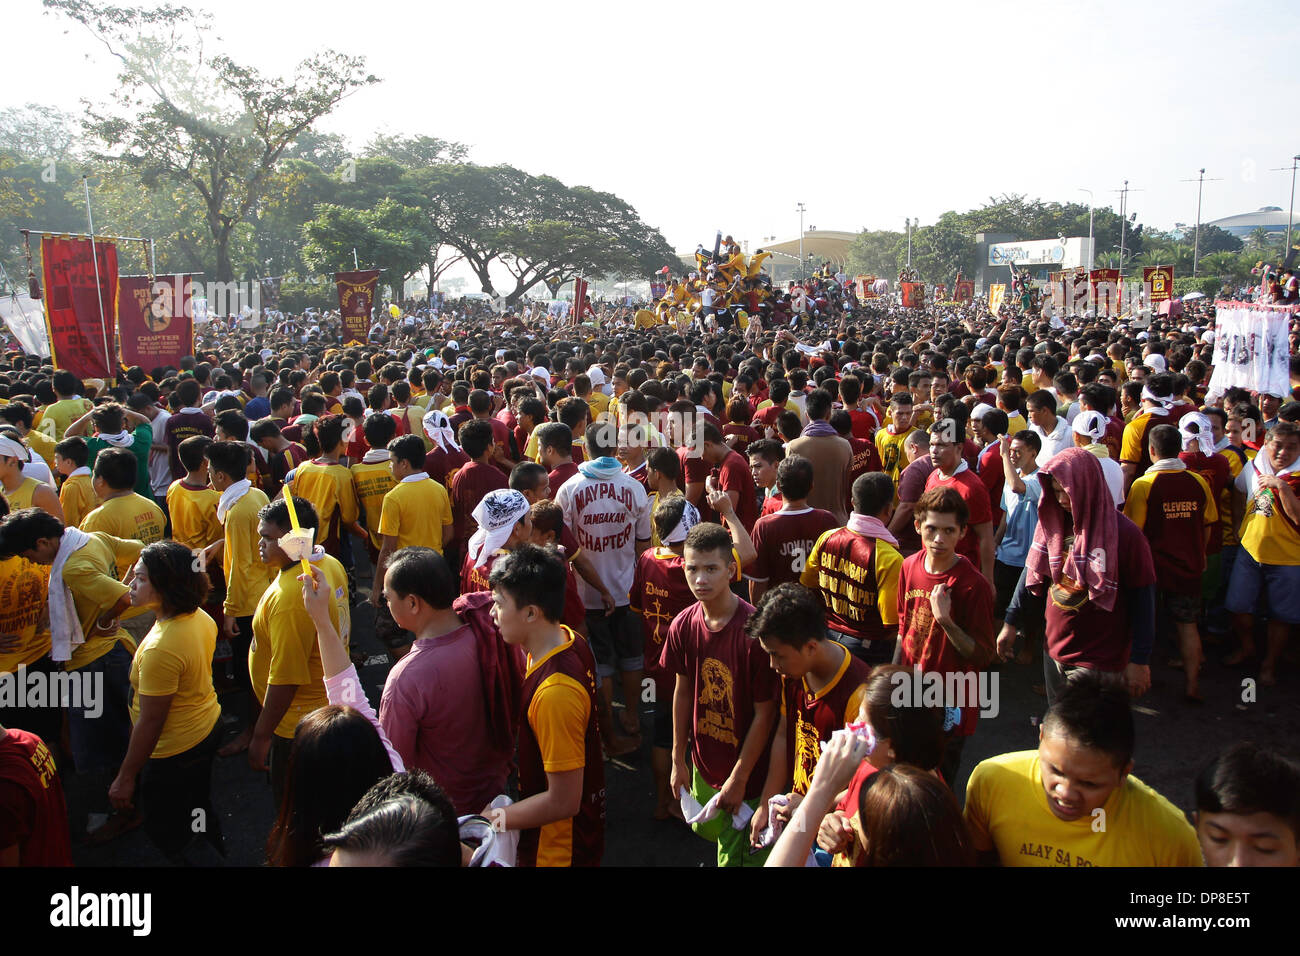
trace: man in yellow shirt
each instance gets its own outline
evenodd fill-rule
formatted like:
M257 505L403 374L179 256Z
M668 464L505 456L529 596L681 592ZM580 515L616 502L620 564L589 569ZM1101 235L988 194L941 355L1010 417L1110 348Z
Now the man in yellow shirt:
M216 515L224 530L220 549L210 545L205 552L205 561L213 563L220 552L226 588L222 609L221 638L229 643L231 676L237 688L250 690L248 722L239 735L222 747L218 754L227 756L247 750L258 711L245 663L253 634L253 617L259 602L269 584L272 572L262 561L258 552L258 514L269 503L265 493L253 487L246 477L248 447L240 442L213 442L204 448L210 485L219 493Z
M914 405L911 394L907 392L900 392L892 397L889 404L889 423L875 433L875 442L882 464L882 470L889 475L896 487L902 471L908 463L904 450L904 445L909 434L915 430L912 423Z
M11 430L8 435L0 431L0 491L12 512L32 507L38 507L62 521L63 513L58 496L52 487L33 477L24 474L23 465L30 460L31 450L10 435L17 434Z
M350 531L364 537L367 532L358 522L359 508L349 468L341 463L347 446L343 439L345 420L341 415L330 414L316 420L312 427L320 448L318 457L295 468L286 478L286 487L291 485L293 494L304 497L312 503L320 519L317 540L333 557L341 558L343 551L343 535Z
M54 458L56 441L42 431L34 429L35 413L34 409L23 401L5 404L0 410L0 418L16 429L26 444L52 468Z
M353 477L353 485L367 533L366 545L373 566L377 561L383 541L379 531L380 517L385 496L396 484L390 465L392 454L387 447L395 436L396 424L391 416L381 413L372 413L365 418L363 428L366 441L369 446L361 461L352 463L349 467Z
M58 495L66 525L79 527L83 519L102 504L94 489L90 468L88 467L89 451L86 440L80 437L64 438L55 448L54 470L64 478Z
M125 756L131 730L129 711L129 670L136 642L119 624L120 615L130 606L129 589L118 577L118 566L132 566L143 545L137 540L125 540L102 532L88 533L64 526L61 521L36 507L10 514L0 522L0 560L17 555L35 563L51 567L50 590L57 596L71 592L74 614L65 616L56 608L51 608L51 659L65 661L64 670L79 676L69 684L69 720L72 755L79 775L87 775L86 792L98 798L89 811L107 811L107 784ZM138 824L138 816L122 814L89 836L96 841L106 840Z
M214 442L206 436L198 435L183 440L178 447L178 455L187 476L171 483L167 491L166 500L172 525L171 537L193 551L205 551L223 538L222 525L216 516L221 493L210 486L205 449Z
M13 674L20 680L24 679L20 668L27 673L54 674L59 668L50 660L51 642L47 617L47 599L50 568L16 554L0 559L0 635L8 636L7 650L0 650L0 675ZM0 705L0 726L23 729L52 742L58 740L61 733L63 715L59 700L45 702L45 706L33 706L26 700L20 708L15 701L10 705ZM0 498L0 518L8 513L6 504Z
M63 439L64 434L71 423L84 415L93 408L93 403L80 395L82 384L74 374L62 369L54 374L52 384L57 400L44 408L39 417L39 423L44 431L57 442Z
M328 703L315 626L303 603L300 561L291 558L281 546L281 539L292 529L287 506L281 498L259 512L259 554L275 576L259 602L253 618L253 639L247 662L253 690L262 707L248 749L249 765L256 770L269 770L276 807L282 800L294 732L300 719ZM330 617L346 648L351 634L346 573L338 560L316 550L312 562L321 571L333 596ZM314 507L306 499L294 496L295 511L301 528L316 530L318 522Z
M145 498L134 491L138 461L132 452L119 448L105 448L96 459L93 474L93 487L102 504L83 519L80 527L85 531L98 531L107 533L119 538L139 540L143 545L162 540L166 522L162 509L150 498ZM124 578L134 560L119 568L119 578Z
M391 474L397 483L384 497L378 528L382 540L372 593L371 603L378 607L382 599L384 574L387 562L393 553L405 547L418 546L431 548L441 554L453 535L453 520L449 494L441 484L429 477L423 466L424 459L423 444L417 436L406 435L394 440L389 444Z
M985 861L1010 866L1200 866L1204 864L1195 832L1177 807L1131 774L1135 732L1127 688L1092 671L1080 670L1061 692L1041 723L1039 750L1004 754L981 762L972 773L967 786L964 816L976 851Z

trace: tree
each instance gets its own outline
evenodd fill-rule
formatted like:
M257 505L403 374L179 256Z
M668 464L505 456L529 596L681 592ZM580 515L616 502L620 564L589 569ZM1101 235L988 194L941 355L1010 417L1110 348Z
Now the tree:
M1210 224L1203 224L1200 228L1199 251L1202 257L1210 253L1223 252L1240 252L1244 247L1243 241L1220 227ZM1182 240L1186 243L1195 246L1197 230L1193 228Z
M1282 237L1272 234L1263 225L1253 229L1247 237L1244 244L1245 248L1258 255L1263 256L1268 254L1285 242Z
M0 110L0 151L11 153L18 159L37 161L47 160L66 161L77 159L76 142L76 120L72 115L56 108L28 102L24 107Z
M848 270L850 274L872 274L893 280L900 267L899 253L900 247L905 251L906 241L905 233L885 230L877 231L863 230L854 240L849 249L848 256Z
M381 133L374 136L364 149L363 155L370 157L387 157L408 168L417 168L464 162L468 154L467 146L426 135L418 135L407 137Z
M268 77L224 54L207 57L204 44L209 18L181 6L144 9L98 6L86 0L43 0L45 6L83 25L122 65L113 114L87 105L86 131L106 146L106 157L138 171L146 188L167 180L196 191L202 200L205 224L214 246L217 281L231 281L235 276L229 248L236 231L252 212L284 151L353 90L378 82L377 78L364 72L364 60L327 50L301 61L292 78Z
M304 246L301 255L308 268L320 272L347 271L353 268L353 249L357 259L368 267L382 267L387 273L385 280L400 292L402 282L420 270L425 260L425 253L434 239L427 217L420 209L401 205L391 199L383 199L373 209L361 210L333 204L322 204L317 207L315 216L303 226Z
M912 264L924 281L950 283L959 270L972 275L975 268L975 244L973 238L964 231L956 213L947 212L934 225L921 227L913 233Z

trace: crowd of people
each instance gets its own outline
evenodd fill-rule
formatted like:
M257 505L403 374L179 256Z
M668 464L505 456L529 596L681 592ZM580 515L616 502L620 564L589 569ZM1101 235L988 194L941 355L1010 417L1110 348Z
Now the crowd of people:
M605 762L646 751L655 782L654 817L716 843L718 865L1300 865L1300 762L1274 748L1243 741L1194 767L1195 821L1134 774L1134 704L1165 660L1180 668L1187 707L1227 707L1200 686L1208 645L1267 692L1288 664L1288 638L1300 615L1300 396L1211 389L1213 304L1139 324L966 308L903 309L885 299L859 301L844 276L827 267L799 286L775 291L755 259L721 244L655 308L601 307L591 316L408 307L373 325L366 344L333 340L338 321L312 315L273 329L206 329L179 368L125 369L112 381L90 381L13 352L0 366L0 686L96 688L80 695L0 695L0 865L70 864L73 837L102 844L137 826L174 863L221 863L225 842L211 787L214 760L237 757L267 777L277 813L265 845L269 865L599 865L607 842ZM964 745L996 708L998 667L1042 665L1039 747L963 766ZM381 643L391 664L376 707L358 678L360 627ZM94 800L70 807L62 785L76 774Z

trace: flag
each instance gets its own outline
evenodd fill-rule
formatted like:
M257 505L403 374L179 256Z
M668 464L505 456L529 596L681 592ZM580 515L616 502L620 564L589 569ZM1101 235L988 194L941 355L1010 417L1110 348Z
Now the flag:
M375 289L381 270L363 270L335 273L334 277L338 293L343 325L343 339L345 345L362 344L367 341Z
M45 292L46 322L50 340L52 364L82 378L111 378L116 375L117 365L113 344L115 340L118 273L116 245L110 241L42 236L41 247Z
M576 278L574 281L573 308L574 321L580 322L584 316L585 312L591 310L587 298L588 283L583 278Z
M1170 299L1173 293L1174 273L1174 266L1158 266L1143 268L1143 284L1149 292L1149 302L1158 303Z
M193 354L193 337L192 280L183 274L156 278L151 286L149 276L128 276L119 279L117 302L122 361L126 366L139 366L147 371L168 365L179 369L181 358Z
M959 279L955 283L953 300L964 303L968 303L974 299L974 281L965 279Z
M988 304L989 312L996 316L1005 298L1007 288L1005 283L990 284L988 295Z
M925 288L923 283L915 282L905 282L901 283L902 305L908 308L925 308Z
M1120 274L1118 269L1094 269L1088 274L1088 278L1092 297L1094 314L1099 317L1104 316L1111 317L1118 316L1121 310L1120 304L1119 287Z
M1206 398L1211 401L1232 386L1283 397L1290 395L1289 356L1289 320L1300 312L1298 307L1231 301L1217 301L1216 306L1213 372Z

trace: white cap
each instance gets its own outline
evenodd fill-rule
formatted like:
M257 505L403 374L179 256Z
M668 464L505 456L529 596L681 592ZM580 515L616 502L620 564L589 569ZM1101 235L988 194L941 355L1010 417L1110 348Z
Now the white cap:
M594 389L603 386L606 382L605 374L603 368L597 365L592 365L587 370L587 374Z
M979 403L973 408L970 416L972 420L978 421L988 413L994 410L994 407L986 403Z

